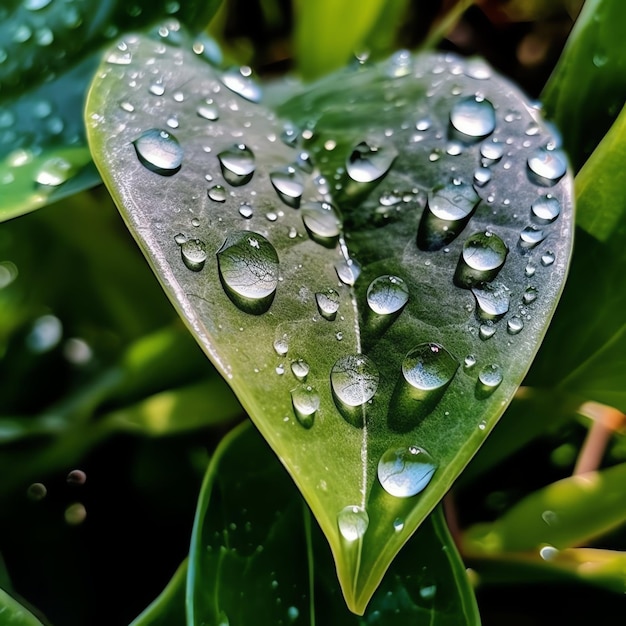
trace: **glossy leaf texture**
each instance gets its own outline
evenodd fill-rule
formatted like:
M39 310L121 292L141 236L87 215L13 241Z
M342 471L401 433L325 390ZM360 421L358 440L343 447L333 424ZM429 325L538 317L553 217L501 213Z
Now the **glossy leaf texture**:
M128 64L103 63L92 86L87 107L88 130L94 158L127 223L174 304L203 348L228 380L242 404L297 483L331 545L344 595L351 610L362 613L396 553L439 501L496 422L531 363L562 288L571 246L571 181L564 156L534 110L512 85L498 78L482 63L445 55L412 57L405 52L380 65L331 77L280 109L304 129L314 159L300 146L297 131L256 102L261 92L244 71L219 75L185 47L171 48L138 36L123 41L131 59Z
M219 0L183 2L136 2L131 6L116 0L95 1L91 0L17 0L0 6L0 188L3 200L0 210L0 221L12 218L99 183L100 179L92 164L82 120L85 93L101 57L101 46L126 30L140 28L172 14L169 26L161 26L161 33L175 41L179 20L198 30L207 23L219 5Z
M0 623L14 626L43 626L42 622L27 609L4 590L0 588Z
M464 567L448 534L441 514L438 510L416 534L389 571L362 618L349 613L341 596L329 552L316 524L311 524L309 514L286 473L257 432L245 423L226 437L216 452L208 469L200 496L192 538L187 585L187 623L194 626L206 623L239 626L257 623L278 625L327 623L400 625L405 623L455 626L479 624L477 608Z

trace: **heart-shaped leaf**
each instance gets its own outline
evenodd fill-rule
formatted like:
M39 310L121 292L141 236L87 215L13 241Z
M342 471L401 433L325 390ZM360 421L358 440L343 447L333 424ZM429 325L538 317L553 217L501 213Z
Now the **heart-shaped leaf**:
M571 246L571 184L565 157L533 108L516 89L478 61L465 62L452 55L397 56L387 63L332 77L283 107L304 129L324 177L314 171L309 154L292 146L298 134L257 103L261 92L244 71L219 75L184 47L174 49L136 35L124 41L129 64L104 63L92 85L87 108L88 135L95 160L126 221L174 304L208 355L223 372L246 409L299 486L331 545L348 607L361 614L394 556L442 497L498 419L524 375L541 340L561 290Z

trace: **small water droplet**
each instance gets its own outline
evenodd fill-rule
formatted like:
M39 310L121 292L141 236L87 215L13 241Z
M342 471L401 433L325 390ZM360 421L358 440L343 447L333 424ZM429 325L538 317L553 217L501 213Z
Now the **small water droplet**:
M492 173L490 169L485 167L478 167L474 172L473 178L474 182L477 186L482 187L486 185L491 179Z
M359 506L353 505L343 508L337 515L337 523L340 534L347 542L353 542L362 539L369 525L369 517L366 510Z
M38 482L30 485L27 490L27 496L30 500L34 501L38 501L42 500L46 497L47 493L47 489L43 483Z
M399 277L388 275L384 275L378 277L371 282L367 290L367 302L371 310L375 313L381 315L388 315L398 313L405 306L408 301L409 293L406 283Z
M273 346L276 353L280 356L285 356L288 351L288 343L287 336L283 334L283 336L275 340Z
M546 251L541 257L541 264L545 267L547 267L553 264L555 260L555 254L551 251Z
M199 239L195 238L187 239L181 244L181 257L186 267L191 270L197 272L203 270L207 256L205 243Z
M418 345L407 354L402 364L402 372L405 380L416 390L430 395L434 392L442 392L448 386L455 374L459 364L455 358L444 348L438 344L429 342Z
M472 234L465 242L457 267L455 275L455 283L459 286L467 288L481 282L488 282L494 279L505 263L508 252L508 248L502 239L493 233L487 231Z
M479 317L484 320L497 320L502 318L509 310L510 300L509 290L501 283L493 284L485 283L478 287L472 287L471 291L475 297L478 308Z
M46 7L51 4L52 0L23 0L22 4L24 8L30 11L38 11Z
M132 55L125 42L120 42L117 46L106 58L106 62L110 64L117 65L129 65L132 60Z
M357 407L361 406L373 398L378 387L379 375L377 367L367 356L360 354L347 355L337 360L332 369L330 375L331 384L334 395L339 402L349 407Z
M304 189L304 182L301 174L292 167L288 167L283 169L274 171L270 173L270 180L280 199L287 205L293 208L299 208L301 199Z
M407 447L391 448L386 451L379 460L377 472L379 480L382 486L390 495L402 498L411 497L423 491L430 481L437 467L432 458L423 448L413 445Z
M527 250L535 247L544 240L547 234L544 231L533 226L527 226L520 232L520 247Z
M291 367L292 372L297 379L302 382L306 380L310 370L308 363L302 359L298 359L292 362Z
M347 259L335 264L335 270L340 281L346 285L353 286L360 275L361 271L361 268L357 261L351 259Z
M299 616L299 610L294 606L290 606L287 611L287 615L288 619L292 622L296 620Z
M206 102L198 106L196 112L198 116L209 121L217 121L219 118L219 111L217 107L212 100L207 100Z
M81 470L76 469L71 471L67 476L66 481L68 484L77 485L83 485L86 483L87 477L85 472Z
M253 215L253 211L252 207L248 204L242 204L239 209L239 212L241 216L247 219L250 219Z
M239 68L232 68L225 71L221 77L223 84L230 90L251 102L258 103L262 97L262 91L260 87L251 77L251 69L245 65Z
M317 392L313 387L302 385L291 392L292 403L295 415L298 421L303 427L308 429L313 426L316 413L320 405L320 398Z
M486 159L488 163L492 163L497 161L501 159L504 153L504 147L502 143L496 140L488 140L481 144L480 151L483 158Z
M413 70L413 60L411 54L408 50L399 50L393 54L387 63L386 75L392 78L399 78L409 75Z
M491 69L487 63L481 59L476 58L474 59L470 59L465 63L464 70L465 75L476 80L486 80L492 77Z
M120 108L125 111L128 112L134 112L135 108L132 104L132 103L125 101L124 101L120 103Z
M52 157L44 162L38 171L35 176L35 182L41 185L55 187L60 185L68 180L73 174L75 170L71 163L61 157Z
M538 295L538 290L533 287L528 287L525 291L522 298L524 304L528 305L535 301Z
M284 375L285 371L285 369L284 364L280 363L275 369L276 374L281 376Z
M475 355L473 354L469 354L465 357L464 362L464 369L467 370L471 369L476 364L477 360Z
M507 332L512 335L515 335L522 331L524 327L524 323L522 319L518 316L513 316L508 320L507 325Z
M221 185L215 185L208 189L207 194L209 198L215 202L222 203L226 201L226 192L225 188Z
M500 385L503 379L502 368L496 364L489 364L482 368L479 373L477 384L478 385L477 390L479 394L488 395L494 392L496 388Z
M394 531L397 533L401 532L404 528L405 523L403 519L398 517L394 519L393 524Z
M169 176L178 172L181 166L183 157L183 151L177 139L167 131L158 129L151 129L141 134L133 143L138 157L141 163L149 170L159 174Z
M316 242L327 247L334 247L338 240L341 230L341 223L335 209L329 203L323 202L308 202L301 209L302 220L309 235Z
M228 183L234 186L240 186L249 182L254 174L255 168L255 160L253 152L245 144L237 144L228 149L221 152L217 155L224 178Z
M553 196L547 195L539 198L531 205L531 214L534 221L539 224L544 225L554 222L559 216L561 208L560 202Z
M153 82L148 89L149 91L152 95L161 96L165 93L165 88L161 80Z
M235 305L246 312L258 314L266 311L271 304L278 284L279 262L277 253L273 245L262 235L249 231L235 231L228 236L217 253L219 271L221 280L226 292Z
M349 176L356 182L365 183L376 181L388 172L397 155L397 151L393 144L387 143L376 144L372 142L363 141L354 147L346 162L346 170Z
M178 233L174 238L175 242L179 245L182 245L187 239L187 237L182 233Z
M340 302L339 294L334 289L328 289L324 291L316 293L315 296L317 307L319 312L322 317L330 321L335 320Z
M477 140L486 137L494 131L496 122L495 111L492 104L487 100L474 97L460 99L452 108L450 115L450 121L451 125L463 139Z
M479 336L481 340L485 341L489 339L495 335L496 329L495 325L490 321L481 324L479 328Z
M567 159L563 150L550 150L546 148L537 148L529 157L527 162L529 171L534 182L543 186L553 186L563 177L567 170Z
M527 277L531 277L535 274L536 270L534 266L529 263L525 268L525 276Z

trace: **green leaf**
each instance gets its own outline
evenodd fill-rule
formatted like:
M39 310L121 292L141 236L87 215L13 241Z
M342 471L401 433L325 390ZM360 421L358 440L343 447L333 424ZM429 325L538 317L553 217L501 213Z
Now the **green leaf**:
M37 618L21 604L2 589L0 589L0 621L4 624L12 626L43 626L42 622Z
M185 612L185 595L188 565L187 559L178 568L174 575L160 595L129 625L132 626L166 626L181 625L185 624L186 617Z
M464 544L468 546L468 551L489 554L535 550L546 544L561 549L579 545L605 533L626 521L626 500L625 496L626 464L620 464L604 470L577 475L563 479L531 494L516 504L500 518L492 523L476 524L465 533Z
M65 3L47 0L12 1L9 6L0 7L0 184L3 200L0 210L0 221L20 215L97 184L101 181L91 161L86 141L82 116L85 92L101 58L101 46L123 31L140 28L168 16L168 24L162 27L169 41L177 39L178 19L200 31L220 5L220 0L193 0L182 3L138 1L131 7L117 0L82 0L69 6Z
M192 626L208 623L214 624L291 623L391 624L426 623L436 626L479 624L475 601L465 571L438 510L415 535L389 571L362 619L349 614L341 597L327 546L303 505L288 476L255 430L245 423L226 437L216 452L208 469L200 496L192 538L187 589L187 623Z
M251 101L259 94L246 75L219 75L185 48L170 49L140 37L126 42L133 61L127 66L104 63L92 87L87 107L90 143L95 161L122 214L178 311L299 486L331 545L349 608L361 614L396 553L439 501L497 421L523 377L540 342L562 286L571 244L571 184L561 152L542 149L552 138L521 94L478 60L467 64L450 55L412 57L402 54L380 65L331 77L281 108L313 136L308 146L323 176L311 175L307 156L278 138L292 134L269 111ZM561 211L551 222L539 225L530 208L540 201ZM407 483L385 473L395 464L408 463ZM434 211L466 211L468 220L437 218ZM157 74L163 81L165 96L153 96L148 88ZM535 168L548 167L541 180L527 168L530 158ZM495 264L483 272L483 251ZM132 103L133 112L117 107L119 100ZM405 521L401 533L393 530L396 518ZM179 128L168 130L167 120L174 118ZM552 181L549 169L563 166Z
M626 82L623 78L626 71L626 50L623 44L623 36L626 23L626 5L619 0L586 0L561 57L541 96L547 114L561 129L568 130L563 141L575 169L579 169L594 149L619 113L626 99Z

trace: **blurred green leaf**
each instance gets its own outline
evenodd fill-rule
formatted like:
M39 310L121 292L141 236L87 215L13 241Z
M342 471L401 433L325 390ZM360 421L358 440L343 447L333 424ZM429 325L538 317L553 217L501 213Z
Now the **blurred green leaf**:
M21 604L8 594L2 589L0 589L0 622L9 626L43 626L42 622L37 618Z
M362 618L349 613L341 596L328 547L317 527L311 525L309 515L286 473L255 430L245 423L226 437L216 452L207 471L198 506L192 539L187 588L187 619L190 626L207 623L222 624L340 623L345 625L427 623L433 626L479 625L477 609L467 577L439 510L428 520L403 550L383 581Z
M563 479L527 496L494 522L477 524L467 530L464 536L464 543L469 553L495 554L505 552L516 552L537 550L545 544L560 549L576 546L611 530L626 521L626 464L620 464L607 469L578 475Z
M623 39L626 26L626 4L620 0L586 0L569 38L560 60L545 87L541 97L547 114L564 133L563 142L575 169L579 169L598 144L622 108L626 99L626 50Z
M128 225L181 315L293 476L329 540L349 607L361 613L394 556L442 497L494 425L529 367L561 290L571 244L570 183L563 154L543 151L551 136L529 103L480 61L465 62L450 55L412 57L406 52L376 66L333 76L286 104L281 111L313 134L307 146L329 184L312 181L302 152L276 140L285 131L272 113L253 103L260 95L246 75L218 74L189 51L139 39L127 43L132 62L126 66L104 63L91 90L88 105L89 135L94 158ZM422 468L424 483L411 471L397 498L377 480L382 456ZM539 226L530 206L539 199L557 202L558 212ZM147 89L156 71L167 94L184 84L178 99L164 100ZM563 169L540 180L528 167L529 158ZM468 265L485 250L499 259L490 272ZM466 219L439 219L427 203L462 212ZM482 151L500 149L486 175ZM421 445L434 461L416 461ZM460 128L469 119L468 135L450 123L451 112ZM474 121L486 122L487 129L474 136ZM173 117L179 125L173 133L165 130ZM397 517L404 521L403 532L393 530ZM116 106L119 100L130 102L133 111ZM344 219L329 205L329 199L341 207ZM478 88L487 100L474 99ZM501 118L495 111L515 111Z

